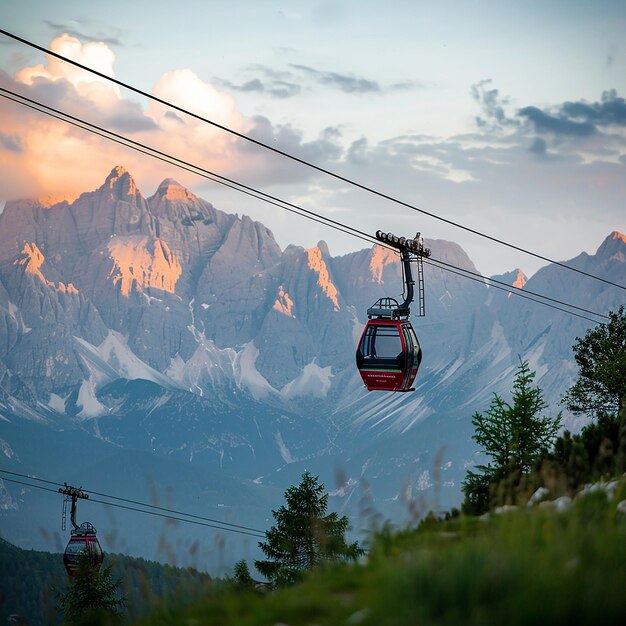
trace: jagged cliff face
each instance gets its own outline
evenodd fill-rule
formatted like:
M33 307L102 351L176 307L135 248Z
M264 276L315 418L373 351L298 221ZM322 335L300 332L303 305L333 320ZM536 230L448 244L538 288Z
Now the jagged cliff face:
M487 405L493 392L507 393L519 356L530 360L549 401L555 405L575 373L570 347L575 337L582 335L591 324L426 265L426 318L413 319L425 355L413 394L366 393L354 368L354 347L366 320L365 311L379 296L399 296L402 289L401 269L396 254L378 247L334 258L323 241L308 249L292 246L282 251L265 225L222 212L170 179L164 180L154 194L146 200L127 171L116 166L99 189L81 195L75 202L51 204L34 200L8 203L0 217L0 411L47 420L51 424L67 414L99 436L122 446L129 442L168 454L186 454L218 465L247 459L247 477L256 477L263 458L263 472L300 459L322 458L332 452L367 466L364 450L375 441L388 442L379 476L410 463L423 467L419 484L428 486L434 448L448 444L458 475L446 481L458 493L458 478L472 453L470 416ZM550 265L528 280L519 269L497 278L503 282L601 311L620 305L617 290L589 279L564 278L564 269ZM594 255L581 254L570 264L616 282L626 281L626 236L613 232ZM476 272L472 262L457 244L431 239L432 257ZM136 439L135 420L141 420L145 439Z

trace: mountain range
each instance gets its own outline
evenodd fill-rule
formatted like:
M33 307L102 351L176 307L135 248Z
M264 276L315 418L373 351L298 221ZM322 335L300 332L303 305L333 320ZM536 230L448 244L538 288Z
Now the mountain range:
M427 317L413 319L425 355L412 394L366 392L354 365L355 346L366 319L366 309L381 296L397 296L402 287L401 266L395 253L377 246L334 258L323 240L307 250L293 245L282 250L267 227L244 216L226 214L169 178L149 197L144 197L127 170L115 166L99 189L82 194L75 202L9 201L0 215L0 441L5 469L141 500L152 496L186 510L265 528L283 490L307 468L320 476L331 492L333 505L352 516L357 527L374 511L397 520L424 507L447 507L460 502L460 480L478 457L472 438L471 415L486 408L494 392L507 396L519 358L529 360L553 415L561 409L557 403L577 372L570 347L593 323L427 264L425 270ZM624 303L619 290L551 263L527 279L519 269L494 278L507 284L604 313ZM38 528L57 525L60 499L0 480L0 510L7 539L28 547L46 547ZM594 255L583 253L565 263L615 283L626 283L626 235L616 232L609 234ZM427 239L433 258L477 273L472 262L457 243ZM161 530L147 524L131 544L131 551L148 554ZM566 426L577 430L582 422L566 414ZM132 514L120 514L121 526L134 525Z

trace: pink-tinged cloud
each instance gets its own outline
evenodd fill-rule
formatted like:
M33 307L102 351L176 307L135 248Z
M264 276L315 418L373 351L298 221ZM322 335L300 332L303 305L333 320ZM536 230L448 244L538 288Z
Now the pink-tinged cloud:
M32 86L37 80L52 81L66 80L75 87L79 94L86 96L92 95L104 98L109 93L116 94L119 99L119 90L116 85L94 74L58 59L50 55L46 55L46 63L24 68L16 73L15 77L18 82ZM83 45L78 39L67 34L63 34L53 40L50 45L50 50L108 76L114 77L113 65L115 60L115 55L106 44L99 42L91 42Z
M2 83L12 90L102 127L112 130L166 153L224 175L237 171L271 172L262 154L247 151L236 137L209 124L149 100L142 101L103 79L48 55L45 63L23 68L12 77L3 77ZM0 98L0 136L12 140L0 141L0 201L46 194L61 195L70 200L86 189L97 188L112 164L121 163L134 174L144 195L150 195L162 179L174 175L184 185L198 184L198 177L45 115ZM246 118L238 111L233 97L204 81L188 68L164 73L155 86L152 93L162 99L242 133L254 133L257 121ZM83 44L74 37L64 34L54 39L50 45L52 50L113 77L115 56L105 43L97 42ZM280 128L272 129L270 124L269 133L280 133Z

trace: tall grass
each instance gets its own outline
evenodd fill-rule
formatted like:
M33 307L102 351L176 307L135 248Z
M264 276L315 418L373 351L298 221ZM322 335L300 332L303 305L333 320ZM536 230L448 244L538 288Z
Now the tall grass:
M372 536L368 557L362 563L330 567L314 572L300 585L265 595L229 589L188 608L160 607L141 624L186 624L232 626L363 624L380 626L431 625L514 626L524 624L604 624L626 624L626 522L617 509L617 503L626 498L626 485L622 485L612 502L601 489L579 498L563 514L543 507L525 508L486 518L460 517L444 522L430 518L418 528L397 532L384 528Z

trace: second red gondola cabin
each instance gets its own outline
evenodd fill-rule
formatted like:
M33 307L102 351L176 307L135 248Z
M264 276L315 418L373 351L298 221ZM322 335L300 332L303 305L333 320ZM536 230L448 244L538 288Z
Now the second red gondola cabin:
M92 567L99 568L103 561L104 555L101 547L97 538L96 529L88 522L84 522L78 530L73 530L65 550L63 559L66 570L70 578L75 574L79 567L79 563L81 554L87 554Z

